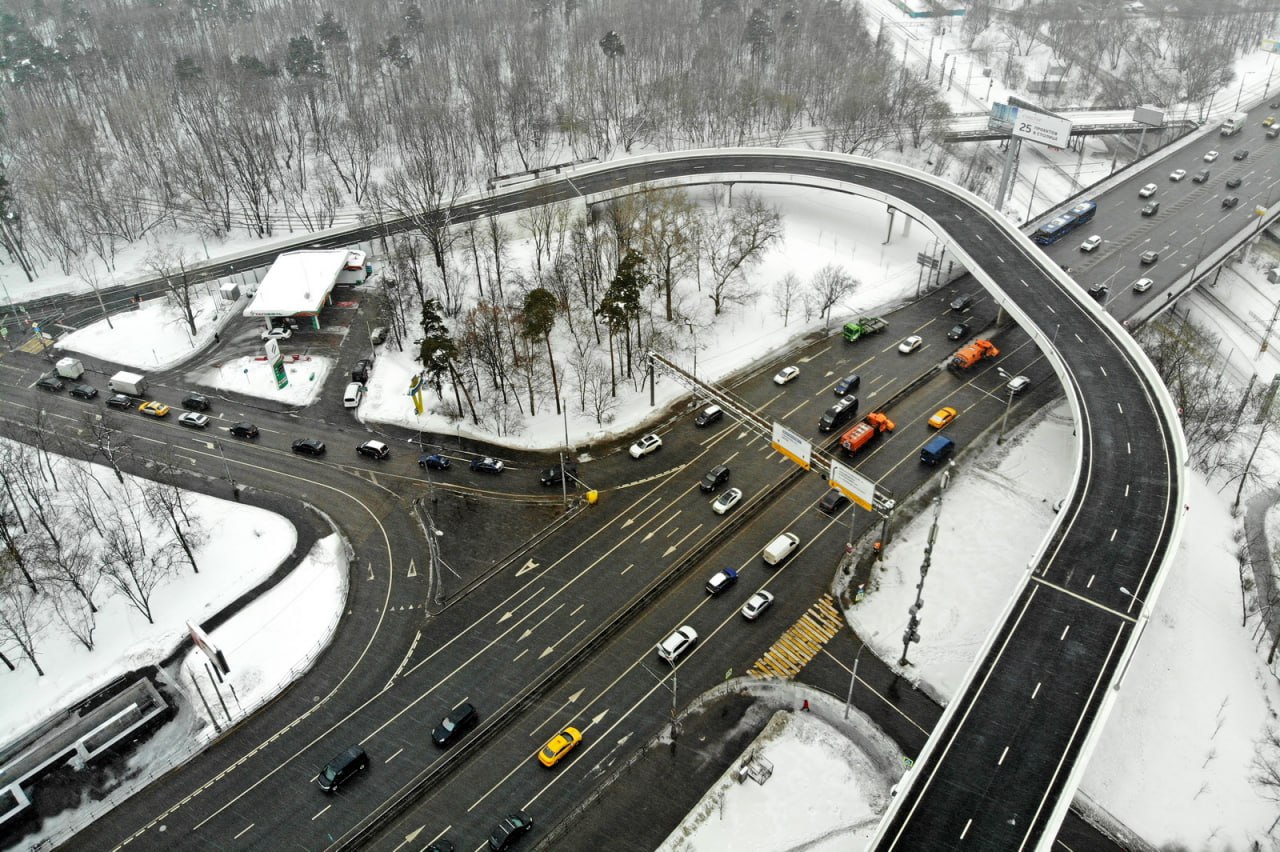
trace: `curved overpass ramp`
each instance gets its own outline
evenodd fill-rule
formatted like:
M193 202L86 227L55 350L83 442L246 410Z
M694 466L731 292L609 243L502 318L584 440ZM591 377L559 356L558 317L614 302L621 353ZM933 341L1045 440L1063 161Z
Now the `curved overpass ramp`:
M914 170L848 156L777 150L735 149L662 155L597 165L471 204L462 215L483 215L581 195L588 196L656 182L765 182L815 186L879 199L929 224L1035 340L1060 377L1076 419L1079 457L1074 494L1028 567L1025 578L904 783L879 829L877 844L880 849L1019 849L1050 845L1115 696L1175 549L1180 530L1184 445L1173 404L1150 363L1126 333L1012 225L972 194Z

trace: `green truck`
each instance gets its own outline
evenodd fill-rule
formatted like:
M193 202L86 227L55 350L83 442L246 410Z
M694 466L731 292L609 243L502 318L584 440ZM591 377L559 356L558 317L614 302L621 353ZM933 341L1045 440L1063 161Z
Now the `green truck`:
M887 327L887 323L884 319L877 317L863 317L848 323L843 328L843 336L846 341L853 342L864 336L881 332Z

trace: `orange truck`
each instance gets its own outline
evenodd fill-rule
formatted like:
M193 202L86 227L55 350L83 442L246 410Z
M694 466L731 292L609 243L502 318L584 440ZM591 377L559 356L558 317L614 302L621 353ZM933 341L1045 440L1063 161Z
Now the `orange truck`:
M845 452L853 454L870 442L881 432L892 431L896 425L883 413L872 412L848 430L840 439L840 445Z
M952 369L961 370L967 369L981 360L997 357L999 353L998 348L988 340L978 339L958 350L949 361L949 365Z

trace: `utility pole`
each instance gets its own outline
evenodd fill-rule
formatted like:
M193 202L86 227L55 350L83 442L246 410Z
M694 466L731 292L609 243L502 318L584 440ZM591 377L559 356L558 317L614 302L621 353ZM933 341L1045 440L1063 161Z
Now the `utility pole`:
M909 609L909 619L903 634L904 649L899 662L900 667L910 665L908 654L911 643L920 641L918 630L921 620L918 616L923 606L923 588L931 562L932 549L936 539L941 506L941 494L946 488L955 462L950 462L948 468L943 474L939 489L939 495L933 499L934 513L925 549L920 571L921 576L916 588L917 592L915 601Z

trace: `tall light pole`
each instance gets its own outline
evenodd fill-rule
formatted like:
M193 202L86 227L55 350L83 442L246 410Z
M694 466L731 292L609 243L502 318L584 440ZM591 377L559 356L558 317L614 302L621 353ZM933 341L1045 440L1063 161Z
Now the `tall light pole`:
M1010 409L1013 395L1013 388L1006 385L1007 395L1006 406L1001 421L1001 426L997 444L1002 445L1005 434L1008 414ZM1013 377L1002 368L997 367L997 372L1006 382L1010 382Z
M1234 110L1238 111L1242 98L1245 81L1250 73L1254 73L1251 71L1247 71L1241 74L1241 82Z
M936 539L941 505L941 495L947 486L955 462L950 462L947 470L943 473L939 489L939 495L933 499L934 514L927 540L920 572L920 580L916 587L917 592L915 601L909 609L909 619L903 634L904 649L899 662L900 667L909 665L908 652L911 643L920 641L920 637L917 629L921 622L918 614L923 607L922 591L931 562L931 553Z
M849 716L853 690L856 682L856 677L859 661L861 654L866 646L864 641L855 656L846 702L844 714L844 719L847 720Z

